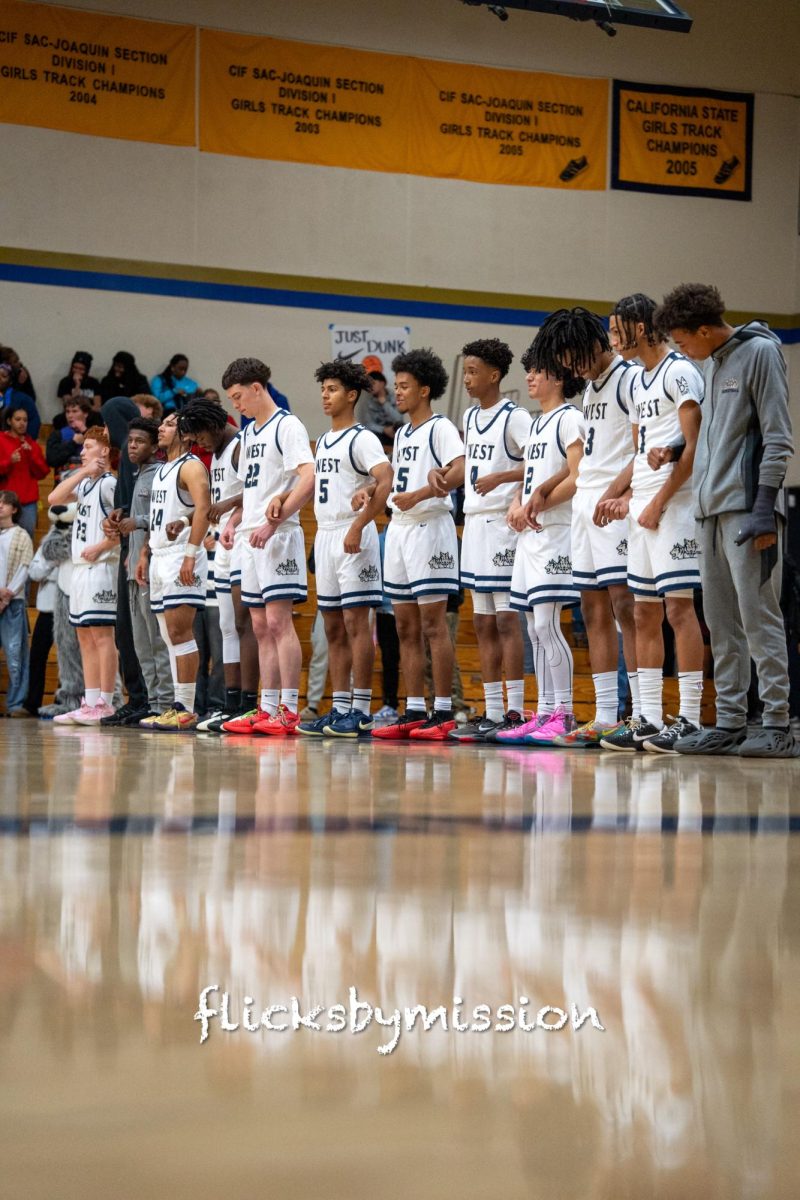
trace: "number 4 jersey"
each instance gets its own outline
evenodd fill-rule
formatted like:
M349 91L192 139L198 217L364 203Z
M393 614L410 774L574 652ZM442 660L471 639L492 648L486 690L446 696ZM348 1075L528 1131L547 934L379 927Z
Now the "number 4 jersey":
M277 410L266 422L259 426L254 421L242 431L238 470L238 474L244 485L241 531L252 531L266 522L266 505L274 497L291 491L295 484L298 466L314 462L307 431L298 418L281 410ZM298 512L282 523L282 527L299 526L300 516Z

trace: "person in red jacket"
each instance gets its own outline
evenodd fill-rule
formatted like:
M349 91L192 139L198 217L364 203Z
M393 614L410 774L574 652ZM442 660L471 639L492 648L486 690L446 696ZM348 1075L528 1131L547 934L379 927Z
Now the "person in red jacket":
M38 481L50 474L50 469L37 442L27 435L28 415L25 408L16 406L12 403L3 414L3 430L0 434L0 486L15 492L19 498L21 509L19 523L33 540L36 526L39 494Z

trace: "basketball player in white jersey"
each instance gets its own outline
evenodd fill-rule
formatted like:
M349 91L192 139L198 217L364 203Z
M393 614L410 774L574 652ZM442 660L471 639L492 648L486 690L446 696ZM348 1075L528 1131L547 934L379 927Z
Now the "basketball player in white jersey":
M531 719L515 728L497 732L496 744L553 745L575 728L573 709L573 654L562 632L560 620L563 606L577 604L579 595L572 576L571 545L571 510L585 434L582 414L569 400L580 392L580 382L561 369L556 376L539 367L536 340L522 358L530 398L541 410L532 423L525 451L525 472L522 486L508 512L508 521L519 533L511 587L512 605L525 613L533 649L538 691L537 711Z
M102 718L113 715L113 699L118 661L114 635L116 617L119 538L104 535L102 524L113 510L116 479L109 469L110 444L106 428L94 427L86 430L81 456L81 466L57 485L48 497L48 506L59 505L77 501L77 515L72 528L72 556L73 568L70 586L70 623L76 627L83 669L85 695L79 709L55 717L54 722L61 724L99 725Z
M514 357L508 345L493 338L470 342L462 348L464 386L474 404L465 413L463 427L465 451L464 508L465 520L462 538L461 583L473 591L473 621L478 644L485 701L485 715L451 731L450 739L466 742L493 740L494 732L523 724L524 685L522 636L519 619L511 606L510 586L518 533L507 524L506 514L523 478L523 458L531 421L529 413L501 395L501 386ZM507 713L503 705L503 668L506 676Z
M248 607L258 645L262 688L259 709L249 728L225 731L283 736L295 734L300 719L297 711L302 652L292 618L293 604L306 600L306 559L299 513L314 491L314 463L307 432L297 417L278 408L267 389L270 369L258 359L236 359L225 371L221 383L235 409L253 420L242 432L238 474L244 485L240 505L233 512L223 532L223 543L238 526L241 531L242 601Z
M189 453L190 438L182 429L180 416L174 412L163 420L159 428L159 448L166 452L167 460L158 467L153 477L151 494L149 531L136 568L136 581L146 587L149 572L150 602L169 653L174 686L175 706L159 716L146 719L139 726L160 733L191 733L196 729L198 718L194 710L196 680L199 666L199 654L193 631L195 610L205 607L208 563L203 543L207 533L210 502L208 474L201 460Z
M622 633L624 654L633 701L633 711L637 714L639 702L633 599L627 585L628 531L625 523L599 525L595 521L598 503L620 493L613 490L622 467L630 461L630 414L632 407L632 386L638 370L613 351L600 317L581 307L557 310L546 319L537 337L538 355L546 371L555 374L564 367L587 382L581 403L587 435L580 463L572 512L572 558L574 582L581 595L581 611L586 627L596 704L593 720L565 735L558 744L577 747L595 746L618 727L618 625Z
M447 596L459 590L457 538L449 493L462 484L464 476L464 448L457 428L445 417L433 414L431 402L443 396L449 378L440 358L427 348L398 355L393 361L397 408L411 419L397 431L393 449L394 491L388 503L394 514L386 533L384 561L384 589L394 608L407 696L404 715L395 723L373 731L371 736L384 740L411 739L441 741L454 727L451 696L454 652L446 620ZM433 713L427 717L424 696L424 638L429 642L435 695Z
M298 732L304 735L352 738L369 734L374 726L370 714L375 650L370 623L370 609L379 608L383 600L380 553L375 517L384 512L392 481L392 470L377 436L354 421L354 410L361 393L370 391L370 379L360 364L339 359L321 365L314 375L321 387L322 407L332 426L317 442L315 458L315 511L318 527L314 547L318 607L322 613L327 641L333 700L332 712L298 726ZM373 485L354 517L353 500L368 482Z
M635 597L636 644L639 669L640 715L600 742L603 747L631 752L641 749L675 755L674 742L699 731L703 678L703 643L694 605L694 591L701 588L691 482L695 450L700 427L704 385L700 372L688 359L669 349L665 335L654 326L655 301L641 293L623 298L613 310L625 359L638 359L644 366L634 382L632 421L634 451L633 466L619 475L616 490L623 499L606 501L599 507L608 519L629 515L629 585ZM679 676L680 712L670 726L663 725L663 673L664 651L662 628L664 610L674 633ZM684 445L679 458L653 469L647 459L651 449ZM628 478L631 486L624 495L620 489Z
M214 574L222 639L222 654L225 683L225 707L199 722L198 732L220 733L224 723L253 713L257 705L258 670L258 651L248 612L241 604L240 536L236 538L232 549L220 542L221 524L239 504L244 485L238 476L240 433L230 422L221 404L199 398L189 403L182 413L182 424L199 447L212 455L210 467L210 532L215 539Z

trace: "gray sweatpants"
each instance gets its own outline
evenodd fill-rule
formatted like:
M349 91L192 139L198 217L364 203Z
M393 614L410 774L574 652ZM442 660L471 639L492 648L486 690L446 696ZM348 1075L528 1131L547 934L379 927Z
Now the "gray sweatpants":
M697 523L704 614L710 633L715 672L717 725L728 729L745 727L747 715L747 694L750 682L750 658L756 663L760 698L764 705L763 725L784 726L789 723L789 689L786 636L779 603L781 587L783 534L779 527L777 564L764 585L760 586L761 560L751 541L739 547L734 543L744 514L735 512L722 514Z
M174 706L174 688L169 653L161 635L155 615L151 612L149 588L142 588L133 581L129 581L128 586L134 645L147 691L149 707L153 711L163 713Z

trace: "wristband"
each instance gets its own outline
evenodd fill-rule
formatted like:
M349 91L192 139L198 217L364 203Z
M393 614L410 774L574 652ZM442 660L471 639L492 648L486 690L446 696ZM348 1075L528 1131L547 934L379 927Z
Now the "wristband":
M185 557L195 558L198 552L199 548L197 545L191 543L187 543L184 548L184 553Z
M191 524L191 520L185 516L182 516L176 519L181 522L184 528L189 528Z

